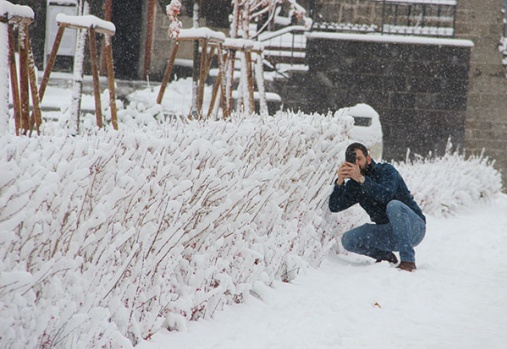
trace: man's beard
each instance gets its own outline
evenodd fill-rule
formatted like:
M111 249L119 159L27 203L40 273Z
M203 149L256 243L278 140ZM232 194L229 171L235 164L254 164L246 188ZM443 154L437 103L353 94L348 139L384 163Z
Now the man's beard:
M368 175L371 171L371 164L365 164L365 166L364 167L360 167L360 171L362 176Z

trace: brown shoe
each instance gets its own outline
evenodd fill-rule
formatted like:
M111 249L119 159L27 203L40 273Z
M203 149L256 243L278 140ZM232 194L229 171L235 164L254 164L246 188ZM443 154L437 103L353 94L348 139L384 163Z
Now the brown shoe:
M376 259L376 263L379 263L383 261L388 261L389 263L396 264L398 263L398 260L395 254L391 252L389 256L384 258L380 258Z
M397 267L398 269L406 271L411 272L416 270L416 266L415 262L410 262L402 261Z

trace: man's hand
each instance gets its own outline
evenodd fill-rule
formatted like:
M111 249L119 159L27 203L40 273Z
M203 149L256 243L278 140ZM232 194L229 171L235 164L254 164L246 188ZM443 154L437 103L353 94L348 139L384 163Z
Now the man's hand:
M362 177L361 171L358 165L347 162L344 162L340 167L337 172L338 180L337 178L336 184L338 185L342 185L345 179L348 178L352 179L358 183L362 183L364 180L363 175Z

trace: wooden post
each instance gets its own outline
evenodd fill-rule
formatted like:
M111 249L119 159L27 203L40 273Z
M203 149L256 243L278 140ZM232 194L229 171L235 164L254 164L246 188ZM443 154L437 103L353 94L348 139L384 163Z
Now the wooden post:
M107 67L107 60L106 56L107 56L105 45L106 45L106 39L104 36L104 40L102 42L101 57L100 62L101 60L101 65L100 70L102 74L106 71ZM104 6L105 10L104 19L107 21L111 22L112 20L112 0L105 0L105 2Z
M16 135L18 135L21 128L21 108L19 92L18 76L17 71L15 56L15 51L14 44L15 40L14 36L14 32L11 26L8 24L9 44L9 58L10 72L11 86L13 97L14 120L15 120Z
M210 51L208 55L207 61L207 65L206 69L205 76L208 76L209 74L210 68L211 70L212 59L216 49L216 47L215 45L211 45L210 47Z
M228 114L227 105L225 97L225 71L224 62L227 58L227 54L224 54L222 50L223 46L220 43L217 55L218 59L218 64L219 68L217 78L213 88L212 94L211 101L208 111L207 118L211 118L215 104L219 89L220 89L220 107L221 105L223 116L222 114L223 119L228 119Z
M227 95L226 95L228 106L228 110L229 116L233 109L233 103L232 92L234 81L235 62L236 50L231 48L230 53L228 59L229 60L227 69L229 73L228 80L226 85L228 90L227 91Z
M26 43L28 55L28 69L27 73L29 76L30 90L32 97L33 111L30 117L30 137L32 133L34 125L35 123L36 129L38 134L40 134L40 127L42 123L39 94L38 93L33 54L31 45L28 34L26 36Z
M212 115L215 103L218 93L219 88L221 84L221 79L222 77L220 72L219 70L219 74L217 76L215 83L213 87L211 99L210 104L208 109L207 118L209 119L211 116Z
M199 80L197 100L197 119L201 119L204 94L204 88L206 76L205 74L207 69L206 59L207 57L207 47L208 43L206 39L201 39L201 56L199 74Z
M254 86L252 68L252 63L251 52L252 51L248 50L244 52L244 56L246 61L247 84L249 103L250 110L248 111L251 113L255 112L254 88Z
M56 60L57 53L65 30L65 25L60 24L55 39L50 56L48 60L47 65L45 68L44 73L39 89L39 96L41 101L43 99L49 78L53 67Z
M169 60L166 69L160 88L157 98L157 104L161 104L165 90L170 79L170 77L173 67L176 56L179 47L179 43L177 40L175 43L175 47L174 47Z
M105 34L105 42L106 60L108 81L109 95L110 99L111 117L113 128L118 131L117 113L116 102L115 88L114 73L113 54L111 40L111 36Z
M266 99L266 94L264 80L264 73L262 55L262 49L258 49L260 50L255 51L256 57L255 63L254 63L256 67L255 72L255 78L259 95L259 100L260 114L268 114L268 109Z
M22 134L26 135L29 128L29 84L27 70L28 72L28 52L26 44L27 25L23 23L20 23L18 31L19 57L20 62L19 66L20 88L21 117L21 124Z
M97 52L95 32L95 28L89 28L88 30L89 38L91 65L93 80L94 94L95 104L96 118L97 126L101 129L103 126L100 93L100 86L98 72Z
M148 11L147 31L147 35L145 43L144 71L144 77L146 78L150 73L151 55L153 35L154 16L155 4L155 0L149 0Z
M230 115L230 110L229 112L226 96L226 68L224 63L227 59L227 52L222 56L223 48L222 44L220 44L218 57L219 71L221 85L220 92L221 90L220 101L223 115L223 119L227 119Z

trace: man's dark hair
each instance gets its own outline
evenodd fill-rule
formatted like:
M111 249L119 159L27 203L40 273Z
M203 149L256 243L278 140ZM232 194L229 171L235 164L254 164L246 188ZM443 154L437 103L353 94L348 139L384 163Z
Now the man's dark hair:
M361 150L365 157L368 156L368 151L366 147L363 144L359 143L356 142L349 145L346 150L346 153L353 152L358 149Z

